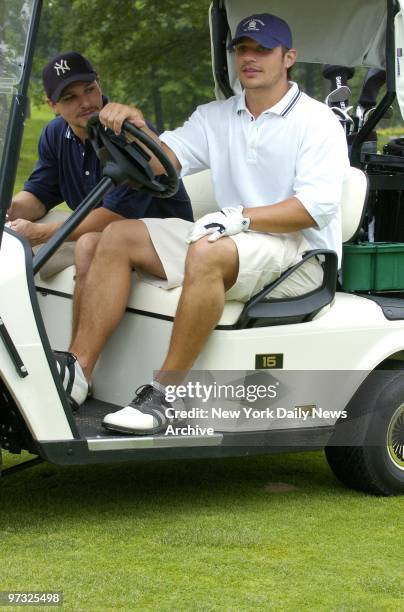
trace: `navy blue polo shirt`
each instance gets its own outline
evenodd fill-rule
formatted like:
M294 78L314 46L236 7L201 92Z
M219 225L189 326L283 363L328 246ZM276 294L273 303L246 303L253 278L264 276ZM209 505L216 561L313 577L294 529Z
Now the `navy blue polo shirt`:
M24 190L33 194L43 203L48 211L57 205L65 201L73 211L83 200L102 178L101 165L89 140L82 143L62 117L56 117L42 131L38 145L38 154L39 158L31 175L24 185ZM127 218L158 217L156 218L177 217L192 221L193 217L189 198L181 180L179 189L175 196L165 199L158 198L146 193L124 186L113 187L105 196L101 205L110 210Z

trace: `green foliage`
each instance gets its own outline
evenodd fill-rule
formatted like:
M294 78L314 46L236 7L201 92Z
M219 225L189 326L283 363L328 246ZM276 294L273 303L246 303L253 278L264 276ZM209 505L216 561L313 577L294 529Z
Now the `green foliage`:
M208 11L210 0L142 0L45 0L34 66L34 73L31 94L36 104L43 100L41 77L42 67L51 56L63 50L77 50L90 58L99 74L104 91L110 99L139 106L160 130L176 127L185 120L198 104L214 99L214 88L211 65ZM302 89L319 100L323 100L329 91L329 82L322 77L320 64L297 64L291 77L300 84ZM352 93L351 104L356 105L367 68L357 69L349 83ZM396 107L395 114L389 125L395 125L401 118Z
M35 64L36 86L33 91L36 101L41 100L40 70L48 58L56 52L73 49L83 53L91 59L100 76L104 91L111 99L126 103L136 104L162 129L176 126L190 114L196 105L213 98L213 81L211 72L208 15L209 0L202 3L198 0L166 1L162 12L160 0L74 0L70 2L47 0L44 7L37 58Z

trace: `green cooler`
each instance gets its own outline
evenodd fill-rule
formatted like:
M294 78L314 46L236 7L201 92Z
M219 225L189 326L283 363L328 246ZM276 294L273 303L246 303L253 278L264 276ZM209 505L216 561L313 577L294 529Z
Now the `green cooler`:
M343 289L347 291L391 291L404 290L404 243L397 243L380 242L376 243L345 244L343 248L342 281Z

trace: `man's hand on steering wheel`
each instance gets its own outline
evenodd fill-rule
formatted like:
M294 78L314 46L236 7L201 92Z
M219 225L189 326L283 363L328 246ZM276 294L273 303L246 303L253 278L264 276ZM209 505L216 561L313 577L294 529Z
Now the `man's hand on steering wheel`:
M166 145L160 142L158 137L147 124L140 110L131 106L115 103L109 103L100 112L89 119L87 126L89 138L101 162L104 176L111 177L115 185L126 184L135 189L140 189L161 198L169 198L177 192L179 184L178 173L181 167L175 153ZM164 180L157 178L164 176Z
M174 167L177 172L181 171L181 166L174 152L168 146L161 142L159 138L148 126L140 109L119 103L108 103L103 108L99 114L99 119L102 124L113 131L118 136L122 131L123 123L127 121L143 131L151 139L158 145ZM166 173L164 166L158 158L146 147L147 153L151 156L150 165L155 175L159 176Z
M122 130L122 124L126 119L140 129L147 127L143 114L140 110L135 107L118 103L107 103L99 113L99 118L101 123L112 130L118 136ZM151 130L147 130L149 134L155 136Z

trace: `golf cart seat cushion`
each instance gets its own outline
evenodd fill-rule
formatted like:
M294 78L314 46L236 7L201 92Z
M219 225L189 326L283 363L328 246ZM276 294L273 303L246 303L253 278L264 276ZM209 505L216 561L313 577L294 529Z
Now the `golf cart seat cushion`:
M194 217L195 221L206 214L219 210L215 199L210 170L204 170L204 171L184 177L183 182L191 201Z
M368 181L366 175L362 170L352 167L351 166L343 185L341 204L342 232L342 241L345 243L353 240L361 226L368 194Z
M174 318L181 291L180 287L168 290L165 290L150 284L140 279L135 271L133 277L132 290L129 297L127 308L132 311L143 312L146 314L153 314L161 317ZM68 297L73 296L75 270L74 266L69 266L57 274L51 277L46 280L36 279L36 285L39 291L47 291ZM220 326L229 326L236 323L244 307L243 303L235 301L227 301L223 314L219 322Z

